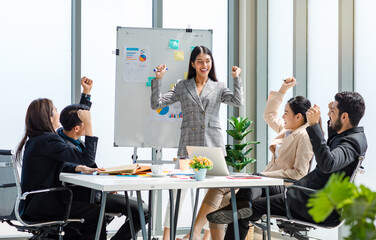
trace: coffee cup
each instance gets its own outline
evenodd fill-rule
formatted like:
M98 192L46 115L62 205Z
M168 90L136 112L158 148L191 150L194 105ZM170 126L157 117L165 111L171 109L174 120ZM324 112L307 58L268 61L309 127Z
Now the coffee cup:
M189 169L189 159L179 159L179 167L181 171L185 171Z
M152 165L151 168L152 173L155 174L162 174L163 172L163 166L161 165Z

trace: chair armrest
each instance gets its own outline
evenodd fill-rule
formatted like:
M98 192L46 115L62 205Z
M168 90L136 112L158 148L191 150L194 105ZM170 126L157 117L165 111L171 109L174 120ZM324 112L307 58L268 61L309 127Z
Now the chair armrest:
M37 190L23 193L22 195L17 198L15 209L15 214L18 221L20 221L23 225L28 226L30 226L22 220L19 214L19 207L20 201L22 201L26 200L27 196L30 195L43 193L52 192L56 192L67 191L68 193L68 203L66 209L65 207L65 211L62 222L66 223L68 219L71 207L73 195L71 190L69 188L65 187L55 187L57 188L52 188Z
M284 197L285 201L286 215L288 219L293 219L293 218L290 211L288 204L288 200L287 195L288 191L292 190L292 189L301 191L306 192L311 194L316 192L316 190L296 185L291 185L285 188Z
M5 188L16 187L17 186L16 183L9 183L7 184L0 184L0 188Z
M12 155L12 150L8 150L0 149L0 155Z
M296 189L301 191L309 193L313 193L317 191L315 189L307 188L302 186L294 185L290 185L292 186L288 186L286 189L286 193L290 190L292 189Z
M288 178L283 178L284 183L295 183L296 181L296 180Z

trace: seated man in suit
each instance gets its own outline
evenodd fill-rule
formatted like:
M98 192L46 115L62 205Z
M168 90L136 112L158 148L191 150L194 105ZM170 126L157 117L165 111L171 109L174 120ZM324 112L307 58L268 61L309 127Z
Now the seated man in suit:
M311 172L300 180L293 184L317 190L324 187L331 175L335 173L344 172L347 176L351 176L357 165L359 156L365 155L367 148L367 141L364 132L363 127L358 127L358 123L364 115L365 105L363 98L358 92L344 92L336 93L334 102L329 103L328 141L326 142L319 125L320 115L320 108L316 105L310 108L306 113L309 126L306 130L308 132L317 164L316 168ZM244 239L248 231L248 226L249 220L257 222L267 210L266 201L266 197L262 197L252 200L249 195L250 189L241 189L237 194L236 198L238 209L240 239ZM293 217L305 221L314 223L313 218L308 214L308 210L307 204L310 194L294 189L287 194L289 208ZM234 230L231 206L227 206L207 215L208 221L216 223L225 223L229 224L226 234L225 239L233 239L234 235ZM270 196L271 215L286 215L285 202L283 191ZM339 215L335 210L324 222L333 222L338 221Z
M78 116L77 112L80 110L90 110L91 105L90 94L92 88L93 82L91 79L84 77L81 80L81 84L83 88L83 92L81 95L80 104L69 105L62 110L60 116L60 122L63 127L57 130L57 134L63 138L67 144L77 149L77 151L83 151L85 148L85 143L79 139L81 136L85 136L85 141L93 141L97 142L99 138L92 136L92 126L84 125ZM127 216L125 197L119 194L108 194L106 201L106 212L111 213L120 213ZM95 160L95 152L87 151L88 156L85 162L81 163L80 167L73 163L64 163L63 172L77 172L92 173L85 170L98 169ZM75 186L71 188L73 195L74 201L90 202L91 189ZM137 205L137 198L129 197L132 217L134 221L135 234L141 229L140 220ZM131 239L131 233L128 219L112 238L113 239ZM101 192L96 191L95 196L95 203L100 204L101 198ZM148 209L146 204L143 204L145 216L145 221L148 221Z

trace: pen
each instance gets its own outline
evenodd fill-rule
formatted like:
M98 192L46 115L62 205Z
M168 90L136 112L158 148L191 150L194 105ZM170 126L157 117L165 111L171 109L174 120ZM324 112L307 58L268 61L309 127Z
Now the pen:
M296 80L296 85L299 85L301 83L297 81ZM287 79L282 79L282 81L286 82Z
M157 69L153 69L154 73L155 72L159 71ZM167 68L164 70L168 70L168 68Z

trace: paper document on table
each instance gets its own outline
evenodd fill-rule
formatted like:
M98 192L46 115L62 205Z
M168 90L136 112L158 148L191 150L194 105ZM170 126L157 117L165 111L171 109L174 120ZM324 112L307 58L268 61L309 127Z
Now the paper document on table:
M151 166L148 166L140 165L138 169L136 170L134 174L138 175L142 175L147 173L151 173L152 172L151 170Z
M227 176L228 179L261 179L263 178L259 176L247 175L230 175L232 176Z
M118 173L127 174L134 174L139 167L139 164L128 164L126 165L116 166L114 167L106 168L106 171L100 172L100 174L120 174Z

